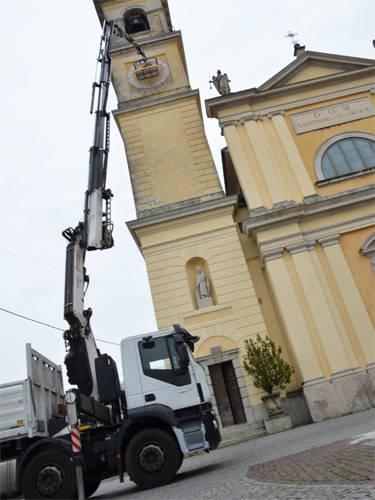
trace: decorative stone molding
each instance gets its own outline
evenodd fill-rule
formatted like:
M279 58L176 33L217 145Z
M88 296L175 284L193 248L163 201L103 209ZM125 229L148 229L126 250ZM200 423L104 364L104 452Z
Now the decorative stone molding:
M280 115L285 116L285 111L283 110L278 110L267 114L267 117L271 119L275 116Z
M284 248L282 247L277 247L279 248L275 248L267 250L260 251L261 256L262 260L266 263L273 260L280 259L282 258Z
M318 243L323 247L325 247L333 245L338 244L340 234L338 233L330 235L320 238L317 239Z
M299 99L293 99L296 90L317 87L321 90L321 79L313 79L308 85L306 81L300 82L280 88L273 89L265 91L257 91L253 88L248 90L230 94L211 99L205 101L207 116L211 118L218 118L218 113L225 106L236 106L254 104L261 100L264 101L266 97L271 97L274 95L290 95L293 97L287 102L283 102L283 105L277 104L257 109L258 114L265 114L282 109L284 111L293 110L297 108L315 104L325 103L329 100L353 96L363 92L370 91L373 87L373 82L354 86L348 88L316 95ZM373 73L373 68L366 68L363 70L358 70L357 75L363 74L364 77ZM342 84L343 75L340 72L335 78L336 82L340 80ZM323 77L323 80L328 81L331 77ZM238 118L242 115L238 112Z
M365 256L369 258L370 260L373 271L375 272L375 232L374 232L366 239L360 250L360 253Z
M223 354L220 346L216 346L211 348L211 352L213 357L216 364L219 363L221 363L223 360Z
M315 240L305 240L287 246L286 249L291 255L297 254L302 252L315 250Z
M322 241L325 246L332 245L337 242L337 237L338 235L375 225L375 215L371 214L366 216L321 227L307 231L303 231L291 233L262 242L259 246L259 252L264 262L282 257L282 250L294 244L296 240L300 241L303 239L308 244Z
M264 117L261 115L252 115L247 117L241 118L240 123L243 124L249 121L262 121Z
M222 129L229 126L236 126L239 122L239 120L229 120L227 121L221 122L219 125L221 128Z
M275 204L273 208L269 209L264 207L260 207L250 211L249 218L243 221L243 227L248 236L252 231L261 230L287 222L293 222L293 220L300 220L306 217L328 215L338 210L355 206L357 204L366 202L373 203L375 196L375 184L361 187L323 197L319 196L310 196L305 198L303 202L299 203L292 201L288 201Z

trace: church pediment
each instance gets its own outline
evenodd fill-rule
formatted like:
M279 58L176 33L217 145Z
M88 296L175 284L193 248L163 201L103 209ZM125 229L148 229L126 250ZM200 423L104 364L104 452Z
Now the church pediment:
M331 54L308 51L304 53L259 87L258 90L267 90L279 88L294 84L350 72L367 68L375 65L375 60Z

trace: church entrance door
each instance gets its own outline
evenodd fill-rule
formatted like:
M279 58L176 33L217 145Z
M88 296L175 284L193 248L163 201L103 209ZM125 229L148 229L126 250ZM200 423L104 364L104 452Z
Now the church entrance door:
M238 424L246 423L246 419L243 406L242 399L238 385L232 361L225 362L209 366L209 371L220 416L223 427Z

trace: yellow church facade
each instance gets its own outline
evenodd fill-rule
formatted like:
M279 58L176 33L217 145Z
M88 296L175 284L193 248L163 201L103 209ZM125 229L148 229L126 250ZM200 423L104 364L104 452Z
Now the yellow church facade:
M133 46L122 39L114 40L111 47L113 81L118 101L115 118L124 141L138 218L127 224L145 260L159 330L179 323L201 339L194 354L205 369L222 426L260 421L266 416L259 392L243 369L244 340L257 335L269 335L283 350L284 357L296 370L286 391L298 395L300 410L305 402L314 421L368 408L374 404L375 355L374 351L375 227L373 198L375 143L374 116L375 104L374 61L298 50L296 60L259 88L224 95L206 102L207 116L217 119L228 146L222 153L226 192L221 187L204 131L199 93L190 87L181 34L173 30L167 0L93 0L100 19L113 20L135 38L158 70L151 78L138 79L137 64L140 58ZM354 143L349 161L334 165L332 150ZM204 276L209 289L206 303L199 297L199 276ZM353 168L349 163L354 155L357 162Z

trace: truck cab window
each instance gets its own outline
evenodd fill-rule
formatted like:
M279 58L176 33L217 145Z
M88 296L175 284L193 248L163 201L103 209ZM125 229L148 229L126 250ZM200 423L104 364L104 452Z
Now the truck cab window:
M145 348L141 342L140 344L140 348L142 363L143 368L147 370L159 370L172 369L172 365L168 348L165 337L160 339L155 339L155 343L154 347L150 348Z
M176 350L174 337L155 338L153 347L146 346L141 342L138 343L143 372L146 376L160 380L178 386L189 384L191 381L189 372L186 368L182 370L183 364Z

